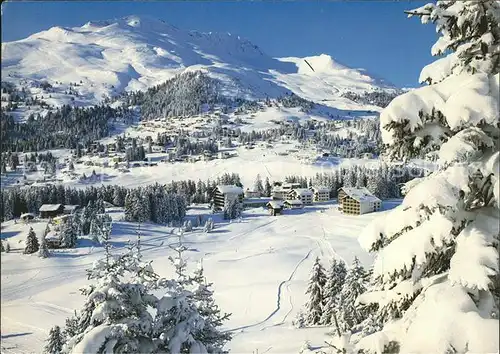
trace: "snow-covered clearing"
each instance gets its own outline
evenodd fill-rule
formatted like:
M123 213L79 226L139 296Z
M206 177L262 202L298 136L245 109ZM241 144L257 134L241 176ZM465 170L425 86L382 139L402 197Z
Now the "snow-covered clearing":
M258 349L259 353L286 353L297 352L304 340L309 339L313 344L321 345L327 328L307 329L295 329L290 323L306 299L304 293L312 262L317 255L326 263L334 256L350 263L356 255L366 266L372 262L371 257L358 246L357 236L361 229L381 213L353 216L340 214L333 203L317 204L277 217L271 217L261 208L247 210L242 220L228 223L216 218L216 229L207 235L198 228L184 235L184 242L189 249L185 254L191 269L202 259L208 280L214 282L216 300L224 311L233 313L226 329L235 330L234 338L229 347L233 353L250 353ZM2 352L10 353L39 352L51 326L56 324L63 325L66 317L81 306L83 298L77 290L86 284L85 269L103 254L103 249L83 239L77 249L55 251L51 258L41 259L36 256L23 255L24 240L30 226L10 221L2 224L2 239L9 241L12 251L1 258L2 273L1 278L2 307L1 312ZM154 224L145 224L141 226L143 233L142 244L145 259L153 260L154 269L163 276L173 276L173 270L167 257L172 251L168 246L179 241L172 228ZM116 252L135 237L136 224L120 221L122 212L111 212L114 221L111 241ZM209 211L205 206L194 206L188 213L188 217L198 214L208 215ZM39 236L46 224L40 221L31 224ZM399 202L388 201L385 208L391 208Z

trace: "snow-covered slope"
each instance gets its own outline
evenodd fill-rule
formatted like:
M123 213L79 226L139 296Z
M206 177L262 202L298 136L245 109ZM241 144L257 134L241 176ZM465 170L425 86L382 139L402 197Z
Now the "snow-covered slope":
M92 103L100 101L104 95L112 95L124 90L141 90L164 81L185 70L207 70L212 76L239 88L236 95L257 98L278 96L290 90L308 99L344 109L354 108L352 101L338 97L344 90L361 91L391 87L357 70L351 69L337 63L327 55L312 57L275 59L264 53L257 46L246 40L228 33L204 33L182 30L158 20L147 17L130 16L120 19L88 23L81 27L71 28L54 27L21 40L2 44L2 64L3 80L18 82L46 80L62 93L69 83L77 83L78 101ZM313 73L306 61L315 69Z

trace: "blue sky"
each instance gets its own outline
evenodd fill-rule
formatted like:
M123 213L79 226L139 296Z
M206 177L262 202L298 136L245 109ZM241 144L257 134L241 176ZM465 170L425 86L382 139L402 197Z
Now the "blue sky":
M428 2L414 1L350 1L328 2L324 1L278 2L221 2L204 1L182 2L18 2L2 3L2 42L23 39L33 33L55 26L80 26L91 20L105 20L134 14L154 16L180 28L189 30L229 32L247 38L271 56L306 56L327 53L341 63L356 68L362 68L399 86L416 86L421 68L432 61L430 49L436 38L435 29L433 25L422 25L418 19L408 19L402 11L417 7Z

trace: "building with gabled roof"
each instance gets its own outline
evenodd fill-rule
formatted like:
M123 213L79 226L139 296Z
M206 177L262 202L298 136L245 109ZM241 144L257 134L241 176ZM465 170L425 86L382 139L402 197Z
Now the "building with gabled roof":
M40 218L52 218L57 216L63 214L64 210L64 208L62 204L44 204L39 208Z
M275 216L279 215L282 213L283 207L284 206L282 201L274 200L267 202L267 205L266 205L270 214L270 215Z
M306 188L295 188L290 191L288 195L288 200L297 199L297 200L301 200L304 205L311 205L313 201L313 192L310 190Z
M314 197L314 201L326 201L330 200L330 189L329 187L319 186L316 187L316 186L311 188L313 192Z
M370 192L367 188L341 187L338 192L338 200L339 208L343 213L347 214L351 214L358 215L379 211L381 207L381 200Z
M289 209L299 209L303 208L303 204L301 200L297 199L290 199L292 200L287 200L283 203L284 207L288 208Z

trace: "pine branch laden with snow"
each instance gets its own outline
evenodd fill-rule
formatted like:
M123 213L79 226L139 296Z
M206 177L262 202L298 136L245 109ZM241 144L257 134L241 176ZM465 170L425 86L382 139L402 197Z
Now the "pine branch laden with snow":
M467 1L448 0L428 4L408 12L409 17L414 16L419 16L424 24L430 21L436 24L436 29L440 36L432 48L431 53L435 56L451 53L426 67L421 73L420 82L436 83L443 80L452 74L466 72L497 72L500 65L500 26L500 1L485 0Z
M421 16L424 22L432 20L442 35L433 49L434 55L452 52L421 72L430 85L398 96L381 114L382 136L388 158L406 160L418 155L440 162L440 168L427 176L406 184L404 188L405 198L400 206L370 224L358 240L365 249L376 253L372 279L374 286L356 300L360 304L376 304L378 309L371 319L375 332L363 330L364 336L356 346L366 352L383 352L392 349L403 352L498 352L500 346L498 337L500 298L499 265L499 151L499 65L498 61L500 5L498 1L439 1L412 12ZM431 75L436 68L438 76Z
M212 283L207 283L206 279L204 275L203 267L199 267L195 272L191 282L194 284L193 299L204 324L202 329L194 333L194 338L203 343L208 353L227 353L223 348L225 344L231 340L232 336L231 332L221 330L221 327L229 318L231 314L223 313L215 303L213 296Z

